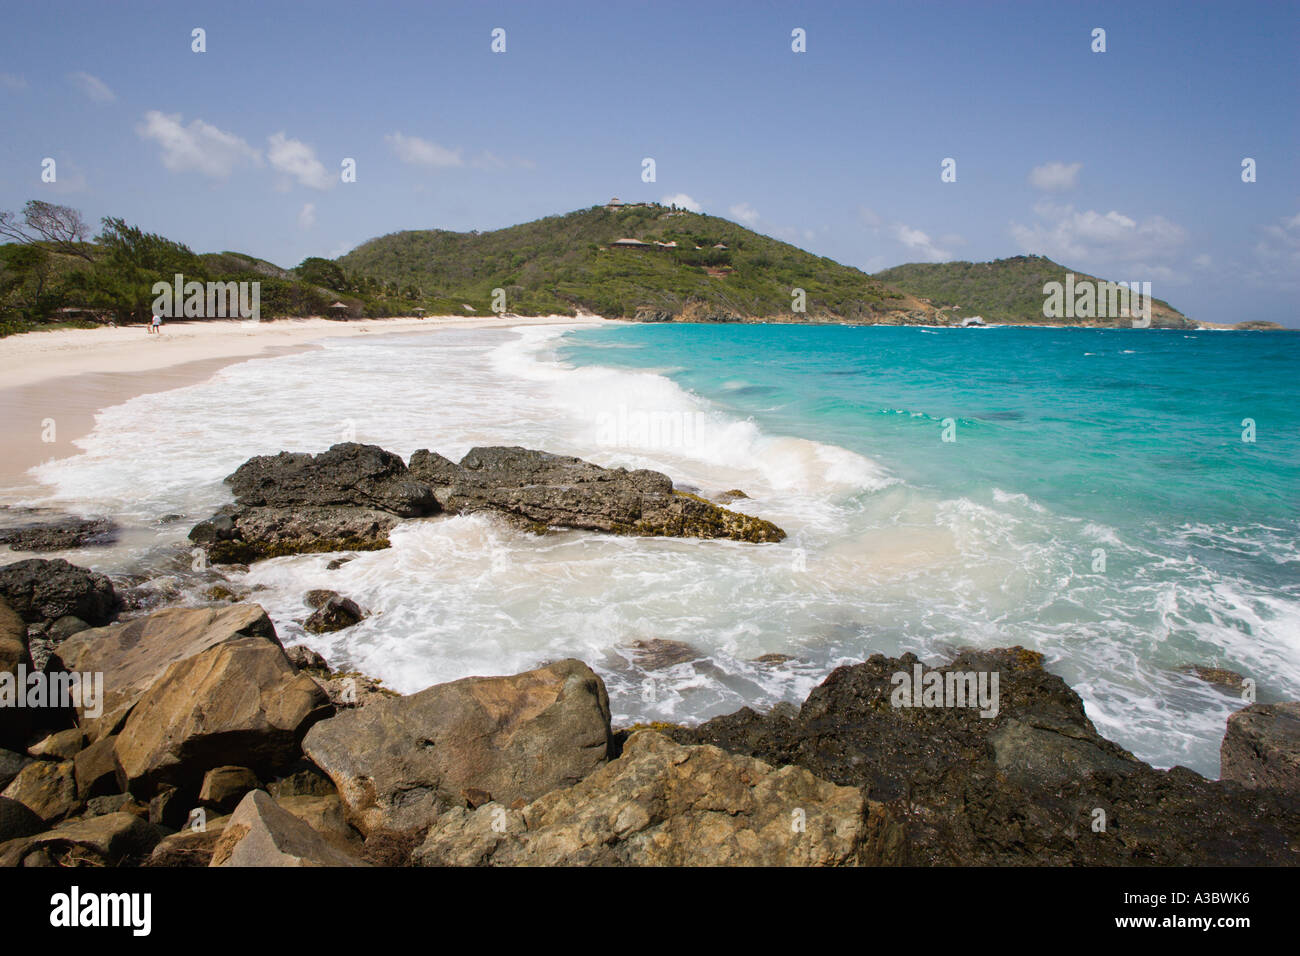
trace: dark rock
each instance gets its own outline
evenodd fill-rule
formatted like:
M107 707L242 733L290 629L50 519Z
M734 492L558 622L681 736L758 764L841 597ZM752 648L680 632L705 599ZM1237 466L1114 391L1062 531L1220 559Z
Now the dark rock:
M286 655L292 664L300 670L305 669L328 671L328 664L322 655L303 645L293 645L285 649Z
M94 625L107 624L118 609L118 601L111 581L105 576L72 564L62 559L28 559L0 567L0 594L14 611L28 623L49 623L70 615Z
M438 513L438 503L427 484L414 479L400 457L373 445L342 443L318 455L282 453L274 456L258 456L247 461L226 479L241 506L249 507L350 506L384 511L402 517L415 517Z
M637 640L631 644L633 661L644 670L649 671L664 669L686 662L699 659L703 656L698 650L683 642L655 638L647 640Z
M343 557L330 560L326 566L326 570L334 570L355 559L352 557Z
M7 544L15 551L38 552L62 551L90 545L110 544L117 539L117 526L107 518L85 519L71 517L54 521L31 524L13 528L0 529L0 544Z
M1099 735L1086 717L1081 700L1065 683L1042 668L1041 656L1016 647L1008 650L963 653L940 669L923 668L924 674L999 673L997 715L983 719L975 707L893 707L896 674L910 675L919 661L910 654L896 660L877 655L860 664L835 669L796 713L761 715L749 710L667 732L682 743L709 743L777 765L797 765L838 784L860 787L904 824L905 838L863 862L911 865L1112 865L1297 864L1300 851L1300 800L1278 791L1246 791L1235 783L1209 781L1181 767L1159 772Z
M88 629L92 627L87 622L77 617L69 615L60 618L49 625L45 632L49 640L55 644L60 643L75 634Z
M786 534L770 522L724 509L697 496L674 490L672 481L662 473L646 470L606 469L579 459L515 447L476 447L454 466L444 457L422 449L411 457L410 473L431 485L445 511L463 514L484 511L500 514L520 526L542 532L550 526L635 535L734 539L753 542L781 541Z
M265 789L277 800L290 797L303 796L327 796L336 794L337 790L333 783L322 771L305 758L281 776L271 781Z
M483 790L506 805L517 799L530 800L554 788L575 783L608 758L610 736L608 698L602 680L579 660L565 660L516 676L467 679L437 685L411 696L375 702L314 725L303 742L303 752L333 780L355 826L367 834L379 830L407 831L423 827L446 808L463 804L465 790Z
M236 505L226 507L218 516L195 526L188 535L192 541L206 548L210 559L217 564L245 564L268 558L294 554L381 550L390 546L388 532L402 520L393 514L376 509L355 507L267 507L245 508ZM217 531L213 522L228 518L229 531Z
M1252 788L1276 788L1300 796L1300 701L1275 704L1252 704L1230 715L1227 724L1227 731L1221 746L1221 779L1235 781Z
M45 821L38 815L24 804L11 798L0 796L0 843L40 833L46 826Z
M364 612L354 601L332 592L325 592L327 596L321 603L312 605L317 608L303 623L304 629L311 633L326 633L340 630L355 625L365 618ZM311 592L318 595L322 592Z
M732 489L723 492L715 497L715 501L720 504L728 504L736 500L748 499L749 497L744 491L737 489Z
M19 675L34 670L29 648L28 626L17 613L12 610L4 598L0 596L0 674L11 675L14 692L19 691ZM27 708L4 706L0 708L0 745L7 745L22 749L32 731L35 715ZM0 774L5 770L5 763L0 760ZM7 785L7 779L0 787Z
M0 790L6 788L24 767L32 762L32 758L8 750L0 749Z
M1230 690L1239 690L1243 685L1244 677L1239 673L1230 669L1200 665L1190 665L1184 670L1203 681Z

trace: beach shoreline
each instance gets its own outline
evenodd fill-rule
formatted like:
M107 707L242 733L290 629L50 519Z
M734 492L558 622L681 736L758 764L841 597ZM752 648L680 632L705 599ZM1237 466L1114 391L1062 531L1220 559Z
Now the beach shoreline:
M0 491L6 498L40 496L43 486L27 473L41 463L78 454L77 441L91 432L98 412L136 397L202 383L226 367L249 360L282 356L315 349L319 340L454 329L507 329L521 326L599 322L595 317L546 316L538 317L431 316L341 321L320 318L286 319L256 323L237 320L172 321L155 337L144 325L28 332L0 339L0 450Z

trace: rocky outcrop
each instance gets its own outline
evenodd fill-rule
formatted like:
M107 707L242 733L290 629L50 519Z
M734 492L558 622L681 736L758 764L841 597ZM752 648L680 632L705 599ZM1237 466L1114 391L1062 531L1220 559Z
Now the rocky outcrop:
M619 758L603 766L574 786L549 793L517 811L493 802L472 811L457 807L438 819L414 857L421 865L664 866L817 866L854 864L866 844L882 853L900 838L900 829L880 805L867 803L859 789L834 785L796 767L775 768L752 758L733 755L711 746L681 746L650 730L632 734Z
M0 544L5 544L15 551L36 552L62 551L92 545L111 544L116 538L118 529L111 520L104 518L87 519L74 517L67 517L51 521L32 523L16 527L0 529Z
M94 625L107 624L118 610L119 602L111 582L107 577L60 559L45 560L32 558L0 566L0 595L27 624L47 624L69 615Z
M380 549L388 546L388 533L400 519L435 514L441 509L429 486L412 478L402 458L375 446L344 442L318 455L282 452L274 456L259 456L248 460L226 479L237 500L191 530L189 539L206 548L215 563L242 563L287 554Z
M366 835L379 830L408 831L425 827L442 811L471 801L527 802L548 791L577 782L607 759L611 737L608 699L602 680L581 661L566 660L511 677L474 677L434 686L412 696L376 701L315 725L304 740L305 754L332 779L347 808L350 821Z
M319 590L310 592L307 596L307 604L316 609L303 623L304 629L311 633L330 633L355 625L365 618L365 613L355 602L332 591Z
M923 667L913 655L892 659L877 655L860 664L838 668L809 696L797 714L760 715L748 709L671 733L681 743L708 743L778 765L797 765L838 784L859 787L901 822L903 836L888 853L864 852L864 863L923 865L1122 865L1294 864L1300 861L1300 804L1294 796L1270 791L1246 791L1235 783L1209 781L1182 767L1159 772L1100 736L1087 718L1080 698L1061 680L1044 669L1040 654L1016 649L963 653L942 668ZM981 718L978 706L895 706L899 674L912 683L919 667L924 682L935 672L946 687L948 676L999 674L996 715Z
M100 673L104 674L102 714L97 718L78 711L80 725L92 742L115 732L143 694L151 688L171 665L225 642L254 636L279 648L273 625L263 608L255 604L243 604L216 608L173 608L155 612L149 616L75 634L59 646L50 667L77 673Z
M281 807L264 791L254 790L245 797L225 824L222 834L216 842L210 865L216 867L259 866L303 867L364 865L361 860L336 846L297 817Z
M418 451L411 457L410 474L430 484L446 512L464 514L485 511L501 515L521 526L537 530L556 527L635 535L732 539L751 542L776 542L785 538L784 532L770 522L719 507L703 498L675 490L671 478L651 470L606 469L579 459L516 447L475 447L458 464L427 450Z
M161 783L189 791L197 788L208 769L238 763L262 774L296 761L306 728L331 711L325 694L309 676L296 672L278 644L261 637L231 639L172 665L139 700L124 725L114 748L122 782L134 793L149 796Z
M1300 797L1300 701L1276 704L1252 704L1230 715L1225 736L1221 746L1221 779L1235 781L1252 788L1277 788Z

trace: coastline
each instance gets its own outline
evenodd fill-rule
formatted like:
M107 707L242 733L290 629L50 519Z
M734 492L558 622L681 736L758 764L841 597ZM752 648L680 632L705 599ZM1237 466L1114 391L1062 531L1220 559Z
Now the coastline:
M371 334L405 334L425 330L495 328L604 321L583 316L495 317L432 316L341 321L325 319L284 319L254 324L236 320L177 321L168 323L159 337L149 335L144 325L108 328L38 331L0 338L0 367L5 370L0 394L0 490L7 496L39 493L41 486L26 473L46 461L77 454L76 441L91 432L97 412L139 396L202 383L227 366L254 359L276 357L315 349L319 340Z

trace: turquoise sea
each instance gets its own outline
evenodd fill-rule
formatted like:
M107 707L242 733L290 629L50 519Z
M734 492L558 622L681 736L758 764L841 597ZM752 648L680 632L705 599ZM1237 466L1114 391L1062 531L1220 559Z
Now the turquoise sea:
M323 341L319 350L234 364L202 384L141 396L100 412L79 453L33 470L49 495L33 503L113 517L125 530L117 545L67 556L198 604L207 598L177 567L189 567L188 528L231 498L223 479L252 454L321 450L342 439L374 443L404 456L426 447L457 459L476 444L526 445L614 466L657 468L700 495L746 492L732 507L773 520L790 534L781 544L612 537L573 531L533 536L481 515L409 521L393 531L391 549L364 553L331 570L329 554L276 558L230 574L268 610L284 643L307 643L338 667L363 670L403 693L473 674L509 674L570 655L588 661L606 681L616 723L694 720L804 698L834 667L880 653L943 661L961 646L1032 648L1079 693L1098 730L1156 766L1180 764L1215 777L1226 716L1243 705L1242 689L1213 686L1187 672L1194 664L1230 668L1252 681L1259 701L1300 698L1300 335L1276 333L569 323L545 326L442 331ZM371 613L361 624L327 636L304 632L305 592L318 587L346 593ZM643 652L654 642L676 642L672 660Z

